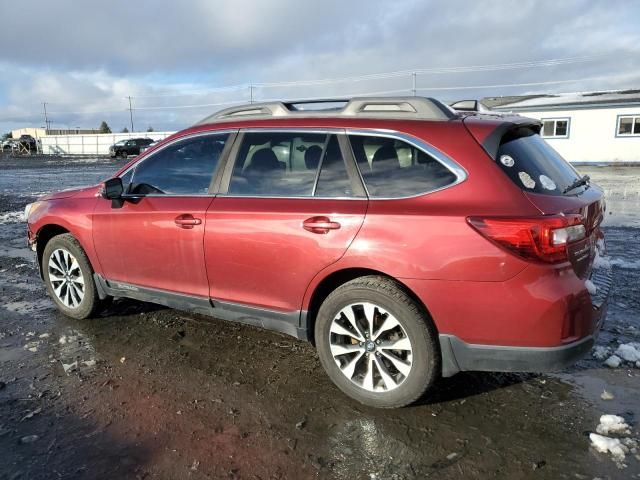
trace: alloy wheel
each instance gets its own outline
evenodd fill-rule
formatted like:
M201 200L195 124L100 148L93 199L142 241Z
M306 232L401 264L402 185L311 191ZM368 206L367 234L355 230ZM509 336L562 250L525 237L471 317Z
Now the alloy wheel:
M49 257L48 266L48 273L49 279L53 292L61 303L68 308L77 308L81 303L85 294L85 280L81 269L76 259L70 252L65 249L60 248L53 251Z
M384 392L392 390L401 385L409 375L412 367L412 347L410 339L400 321L392 314L381 307L372 303L353 303L341 309L333 319L330 330L330 348L333 358L341 372L353 383L369 392Z

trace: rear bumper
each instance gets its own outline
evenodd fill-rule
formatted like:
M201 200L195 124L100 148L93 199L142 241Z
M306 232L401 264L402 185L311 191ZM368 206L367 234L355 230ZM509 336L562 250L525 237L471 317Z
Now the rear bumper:
M539 372L558 371L573 364L588 354L595 343L595 335L588 336L570 344L554 347L518 347L468 344L453 335L439 335L440 346L442 355L442 375L447 378L461 371L529 372Z
M442 357L442 375L447 378L461 371L527 372L543 372L558 371L572 365L589 353L593 347L606 317L609 296L612 285L612 269L599 269L593 273L590 279L597 288L596 294L590 296L592 308L591 319L594 326L592 333L570 343L557 346L546 347L512 346L491 345L467 343L454 335L444 334L438 335Z

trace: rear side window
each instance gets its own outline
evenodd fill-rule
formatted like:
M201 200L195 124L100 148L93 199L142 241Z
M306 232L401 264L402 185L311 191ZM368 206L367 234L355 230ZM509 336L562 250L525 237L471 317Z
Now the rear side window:
M154 153L136 166L131 183L130 194L162 194L185 195L200 195L207 194L212 177L229 134L216 134L189 138L175 143Z
M435 159L423 151L401 140L391 138L359 135L350 135L350 139L353 152L370 197L375 198L397 198L417 195L437 190L453 183L457 180L457 176Z
M350 184L336 134L293 132L246 132L244 136L238 152L229 188L229 194L243 196L306 197L318 196L331 197L340 197L350 194Z
M561 195L576 180L580 177L574 168L567 162L535 132L529 129L519 129L505 135L499 148L497 156L497 163L513 182L525 191L551 195Z

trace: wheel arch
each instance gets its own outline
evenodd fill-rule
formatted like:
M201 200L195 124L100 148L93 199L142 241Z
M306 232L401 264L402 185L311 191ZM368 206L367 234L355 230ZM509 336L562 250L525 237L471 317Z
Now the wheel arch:
M71 233L69 230L62 226L57 224L46 224L39 229L37 235L36 252L40 275L43 279L42 260L44 250L48 242L54 237L62 234Z
M396 283L418 306L422 312L431 322L437 333L437 328L429 310L422 300L406 285L401 281L394 277L378 270L367 268L345 268L330 273L321 280L316 286L311 294L306 315L303 326L306 330L308 340L315 345L314 332L317 313L321 305L328 295L337 288L346 283L357 278L374 275L384 277Z

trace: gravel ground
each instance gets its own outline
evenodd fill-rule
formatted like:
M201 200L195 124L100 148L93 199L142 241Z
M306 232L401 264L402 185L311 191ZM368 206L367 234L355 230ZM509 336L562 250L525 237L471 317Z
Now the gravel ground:
M106 159L0 159L0 308L0 479L99 478L275 478L400 479L411 478L466 479L472 478L547 479L640 478L640 461L630 452L623 463L590 447L589 433L594 432L602 413L622 415L631 426L631 436L637 438L640 409L640 368L604 368L602 362L589 357L570 370L554 375L527 375L466 373L440 381L434 394L403 410L383 411L363 407L341 394L323 372L311 345L278 334L133 301L118 300L99 318L79 323L59 315L48 298L25 244L24 226L17 217L25 204L44 192L93 183L108 176L121 163ZM640 168L579 168L612 192L608 195L607 242L615 261L614 274L616 284L600 345L615 347L621 342L640 341ZM609 401L600 398L604 388L615 397Z

